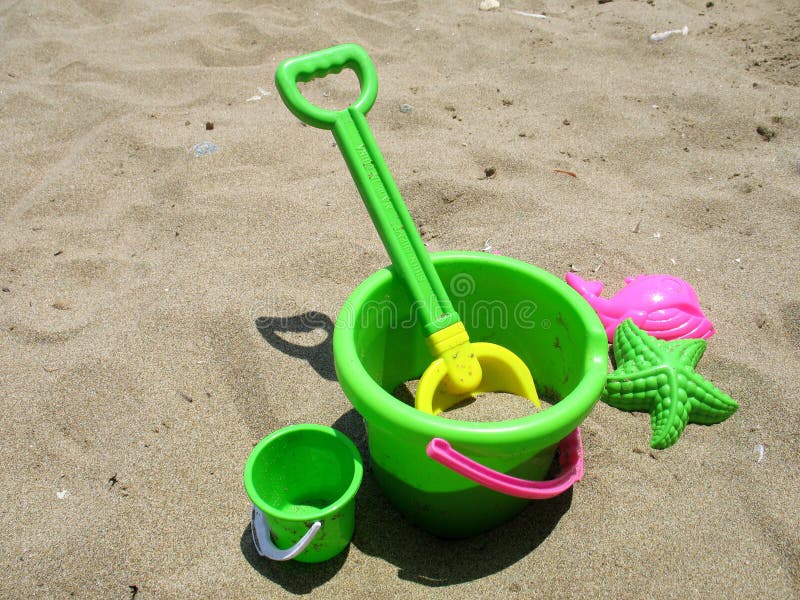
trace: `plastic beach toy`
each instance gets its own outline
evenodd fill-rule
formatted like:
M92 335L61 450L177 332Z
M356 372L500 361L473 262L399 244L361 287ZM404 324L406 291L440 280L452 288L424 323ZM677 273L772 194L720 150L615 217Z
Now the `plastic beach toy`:
M552 498L564 492L582 478L584 470L582 442L578 428L559 444L559 462L562 472L557 478L545 481L530 481L499 473L455 451L447 441L436 437L425 447L428 456L463 476L473 480L488 488L505 494L522 498L541 500Z
M599 281L586 281L574 273L567 273L565 277L568 284L578 291L596 311L606 330L609 343L613 340L615 330L622 321L629 318L640 328L659 339L668 340L690 338L710 338L715 332L713 325L704 315L695 291L685 280L668 275L642 275L625 278L626 286L610 299L602 298L603 283Z
M415 303L425 332L428 350L436 358L422 375L416 392L416 408L435 415L473 394L491 391L510 392L527 398L539 407L539 400L530 370L518 356L498 344L486 342L472 342L437 273L370 130L366 117L376 98L378 85L375 68L365 50L355 44L345 44L286 60L276 69L276 84L284 103L300 120L315 127L331 130L375 226L392 261L393 267L400 275ZM359 98L345 110L331 111L312 105L299 91L297 84L338 72L345 68L354 70L362 87Z
M327 560L339 554L350 542L354 528L355 496L362 480L363 470L360 454L350 439L341 432L321 425L303 424L284 428L274 432L260 442L251 452L244 470L245 487L253 504L251 530L254 544L260 555L278 561L292 560L311 563Z
M477 422L441 418L415 409L391 394L398 385L419 377L430 362L422 323L412 321L416 308L401 275L391 267L372 274L351 293L338 315L333 336L334 358L338 379L346 396L365 420L373 475L388 499L414 524L440 537L464 538L503 524L530 505L527 519L537 519L536 499L557 495L579 478L579 456L571 436L591 411L602 392L607 373L608 343L600 320L588 304L561 279L528 263L483 252L448 252L430 254L435 269L448 290L468 272L473 279L469 291L459 298L459 312L476 340L489 339L515 353L529 366L539 388L554 405L517 419ZM548 480L548 471L558 448L562 475ZM393 319L375 309L391 297ZM501 314L509 316L507 327L497 326ZM492 306L494 318L490 318L485 307Z
M706 349L706 341L701 339L662 341L647 334L628 319L619 324L614 337L613 348L617 369L608 376L602 399L608 404L625 411L645 411L651 413L651 448L666 449L675 443L688 423L711 425L725 420L738 409L738 404L730 397L693 371Z

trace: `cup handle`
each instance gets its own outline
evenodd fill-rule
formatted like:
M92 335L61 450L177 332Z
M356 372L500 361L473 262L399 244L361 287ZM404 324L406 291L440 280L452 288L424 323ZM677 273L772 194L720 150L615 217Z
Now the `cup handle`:
M539 500L552 498L564 492L583 476L583 449L579 428L559 442L561 475L554 479L546 481L533 481L521 479L496 471L476 462L453 449L449 442L440 438L433 438L428 444L426 450L429 457L457 473L481 485L498 492L516 497Z
M251 532L254 545L259 555L277 561L287 561L293 559L306 549L322 526L322 522L316 520L302 538L291 547L287 549L280 549L275 546L271 539L269 526L261 510L253 505L251 519Z

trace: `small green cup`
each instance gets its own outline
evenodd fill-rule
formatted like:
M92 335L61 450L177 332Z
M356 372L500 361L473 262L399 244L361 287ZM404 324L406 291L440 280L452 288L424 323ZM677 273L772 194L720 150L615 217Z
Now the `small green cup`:
M295 560L309 563L322 562L335 556L347 547L352 537L354 528L355 496L362 481L363 469L361 456L352 441L344 434L329 427L311 424L299 424L277 430L262 440L251 452L244 469L244 485L253 505L251 528L254 544L260 555L275 560Z

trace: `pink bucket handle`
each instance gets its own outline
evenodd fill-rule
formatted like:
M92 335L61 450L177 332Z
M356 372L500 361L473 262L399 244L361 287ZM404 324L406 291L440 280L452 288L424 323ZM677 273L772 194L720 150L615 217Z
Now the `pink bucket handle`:
M459 474L485 487L504 494L522 498L539 500L552 498L564 492L582 478L584 470L582 442L579 429L576 429L559 443L560 456L559 461L562 472L557 478L546 481L531 481L513 477L489 468L476 462L453 449L449 442L440 438L433 438L428 444L426 450L429 457Z

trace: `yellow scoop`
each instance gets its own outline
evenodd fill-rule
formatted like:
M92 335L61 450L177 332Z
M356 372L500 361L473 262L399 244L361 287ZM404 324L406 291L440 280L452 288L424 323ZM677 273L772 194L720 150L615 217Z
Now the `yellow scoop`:
M517 355L502 346L485 342L471 343L463 325L460 321L428 337L427 342L432 354L439 357L426 369L418 385L415 400L416 409L436 415L469 396L485 392L500 391L511 393L527 398L540 408L540 401L529 369Z

